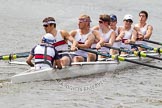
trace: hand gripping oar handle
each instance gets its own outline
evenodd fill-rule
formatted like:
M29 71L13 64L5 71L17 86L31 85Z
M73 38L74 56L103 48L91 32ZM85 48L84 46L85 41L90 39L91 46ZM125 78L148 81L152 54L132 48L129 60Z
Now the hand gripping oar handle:
M150 40L144 39L142 40L144 41L155 44L160 45L162 45L162 43L160 42Z
M143 63L136 61L130 60L120 56L116 55L112 55L105 53L107 54L102 53L98 51L94 51L89 49L78 48L81 50L92 53L96 54L107 57L119 60L120 61L124 61L137 64L150 67L158 69L162 69L162 67L160 67L156 66Z

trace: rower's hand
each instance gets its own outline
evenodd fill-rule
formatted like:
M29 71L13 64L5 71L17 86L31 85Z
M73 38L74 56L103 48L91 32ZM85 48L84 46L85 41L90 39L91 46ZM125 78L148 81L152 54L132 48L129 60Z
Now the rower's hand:
M99 43L96 44L96 49L101 49L101 44Z
M70 50L73 51L77 51L79 49L77 47L73 46L72 45Z
M131 41L132 40L128 39L124 41L125 44L129 44Z
M143 37L142 33L138 33L138 35L137 40L143 41L142 40L144 39L144 35Z

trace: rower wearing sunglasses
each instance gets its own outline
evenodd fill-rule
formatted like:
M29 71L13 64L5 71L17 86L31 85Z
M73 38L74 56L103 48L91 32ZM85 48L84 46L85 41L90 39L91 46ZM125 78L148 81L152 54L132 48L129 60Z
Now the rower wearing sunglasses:
M133 18L132 15L128 14L124 16L123 21L123 25L124 26L120 27L119 31L119 35L117 36L116 41L119 41L120 42L120 46L121 48L131 50L132 49L133 50L137 50L128 43L135 43L137 38L137 33L135 29L134 31L134 28L132 26L133 22Z
M110 29L109 25L110 27L110 16L106 14L103 14L99 16L99 22L98 20L99 25L94 27L93 26L93 30L95 30L99 31L99 32L101 36L104 40L104 45L103 46L111 47L113 44L115 40L116 35L115 34L114 30ZM112 54L112 50L109 50L111 49L104 47L100 47L102 48L98 50L105 53L109 53ZM106 58L104 57L99 55L98 57L99 59L102 58Z
M63 30L57 30L56 27L56 22L54 18L52 17L48 17L44 19L43 22L43 26L46 33L50 33L54 36L55 40L54 44L53 44L55 47L57 51L68 50L68 41L70 41L72 43L71 48L70 50L73 51L77 50L77 43L73 37L69 35L69 34L67 31ZM70 55L68 54L70 53L62 53L64 54L60 54L61 58L61 62L62 66L68 66L70 65L72 60Z
M90 23L91 21L90 16L83 14L84 15L80 15L78 21L78 25L79 29L73 30L70 32L71 37L72 35L78 43L78 48L91 48L91 46L93 43L96 37L97 38L99 39L99 43L98 41L96 48L100 48L102 43L103 43L103 41L100 37L100 34L96 31L90 29ZM96 60L95 59L95 58L90 57L88 52L82 51L83 50L79 50L77 51L76 51L74 56L73 59L74 62L92 61Z

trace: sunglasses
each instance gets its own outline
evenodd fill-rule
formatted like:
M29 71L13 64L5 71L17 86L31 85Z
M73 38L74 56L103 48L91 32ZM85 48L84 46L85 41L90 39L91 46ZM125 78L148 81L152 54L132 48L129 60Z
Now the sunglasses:
M127 20L123 20L130 23L133 23L133 21L129 19Z
M105 23L103 21L99 21L100 24Z
M80 18L79 21L79 23L86 22L91 22L91 20L83 18Z
M44 27L48 27L48 25L43 25Z

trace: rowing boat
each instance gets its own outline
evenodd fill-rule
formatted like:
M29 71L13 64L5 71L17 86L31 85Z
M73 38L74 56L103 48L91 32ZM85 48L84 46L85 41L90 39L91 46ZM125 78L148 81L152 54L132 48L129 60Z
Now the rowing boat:
M11 82L14 83L31 82L35 81L50 80L62 79L67 78L71 78L88 75L95 74L99 73L112 72L123 69L128 68L135 65L134 63L126 62L120 62L117 60L108 59L105 61L87 62L80 62L72 63L72 66L66 67L60 70L51 68L43 69L39 70L33 69L28 70L19 74L15 75L11 77ZM142 63L145 63L150 61L154 59L148 58L141 58L134 56L130 55L126 57L128 60L139 61ZM148 55L157 56L159 55L156 53L151 53Z

